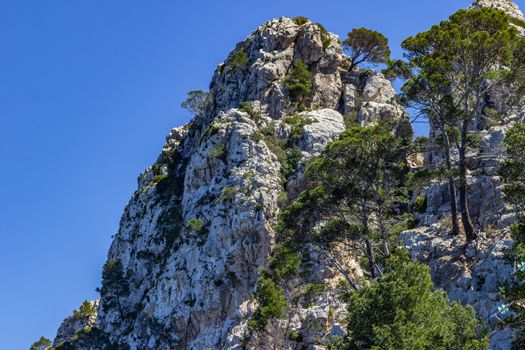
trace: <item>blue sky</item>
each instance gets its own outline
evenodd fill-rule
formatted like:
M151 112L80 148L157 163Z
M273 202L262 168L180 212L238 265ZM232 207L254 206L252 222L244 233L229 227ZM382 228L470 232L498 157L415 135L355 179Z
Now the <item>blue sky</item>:
M190 116L178 106L189 89L205 89L215 68L239 42L260 24L273 17L303 15L322 23L332 32L343 35L354 27L364 26L381 31L389 37L395 57L400 55L399 43L405 37L423 30L470 2L462 0L407 0L345 1L277 0L254 1L246 0L199 1L163 0L149 1L127 0L0 0L0 165L0 267L2 311L0 315L1 349L25 349L41 335L53 338L61 320L70 314L83 300L96 298L95 288L100 284L100 273L112 236L116 233L121 213L136 184L138 174L156 159L168 130L188 121Z

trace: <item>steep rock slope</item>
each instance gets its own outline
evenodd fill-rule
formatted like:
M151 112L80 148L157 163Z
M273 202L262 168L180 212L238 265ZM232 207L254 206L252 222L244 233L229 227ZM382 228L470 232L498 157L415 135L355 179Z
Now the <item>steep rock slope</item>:
M118 347L136 349L206 349L235 348L243 342L242 330L254 307L252 297L260 268L265 266L276 236L272 227L282 201L296 196L301 189L304 161L319 152L345 129L345 118L369 124L393 118L404 119L405 132L411 132L405 112L394 102L395 92L390 83L381 76L368 72L348 72L349 60L342 52L339 39L319 25L310 22L299 24L288 18L278 18L261 26L235 49L214 74L210 87L211 102L184 127L173 129L156 163L139 177L139 186L125 209L118 232L111 246L106 267L119 282L107 281L102 287L99 311L94 328L97 336L92 344L70 341L68 345L78 349L103 348L110 343ZM296 103L291 102L285 83L297 60L301 60L311 73L312 91L300 101L309 111L298 112ZM324 304L296 319L296 328L315 319L325 318L331 303L327 298ZM322 268L322 278L331 279L336 272Z

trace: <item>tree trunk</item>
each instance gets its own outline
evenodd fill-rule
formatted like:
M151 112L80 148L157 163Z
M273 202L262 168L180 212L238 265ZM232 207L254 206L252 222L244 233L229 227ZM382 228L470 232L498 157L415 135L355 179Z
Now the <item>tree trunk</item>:
M450 174L448 177L449 188L450 194L451 216L452 224L452 230L451 234L456 237L459 233L459 229L457 207L457 203L456 192L453 175ZM441 131L443 136L445 151L445 163L448 171L450 172L452 169L452 165L450 151L451 150L449 137L444 126L442 124Z
M362 209L361 217L362 231L362 235L365 245L365 253L367 256L369 264L369 271L372 279L378 278L376 271L376 265L375 256L373 250L372 245L368 236L368 216L366 213L366 209Z
M376 271L376 267L375 256L373 250L372 245L368 237L364 237L366 253L369 263L369 271L371 275L371 278L374 279L378 277Z
M477 239L477 234L475 230L469 213L468 204L467 180L466 155L468 128L469 125L468 118L464 117L461 133L461 143L459 151L459 203L464 230L466 235L467 241L471 241Z

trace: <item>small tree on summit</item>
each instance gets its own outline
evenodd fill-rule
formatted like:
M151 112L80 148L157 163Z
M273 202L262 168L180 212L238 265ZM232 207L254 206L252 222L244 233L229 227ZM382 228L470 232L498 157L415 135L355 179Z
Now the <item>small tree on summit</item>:
M52 344L50 339L46 338L42 336L40 339L31 345L30 350L45 350L50 349Z
M349 71L353 70L356 66L362 63L367 62L374 64L386 63L388 61L391 52L388 45L388 40L382 33L365 28L357 28L348 33L347 37L343 42L343 48L349 55L352 61Z

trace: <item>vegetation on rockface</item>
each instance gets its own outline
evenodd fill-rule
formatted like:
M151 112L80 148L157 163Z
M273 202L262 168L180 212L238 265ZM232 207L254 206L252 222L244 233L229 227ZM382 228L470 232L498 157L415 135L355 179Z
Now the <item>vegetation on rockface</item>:
M86 300L85 300L78 309L73 311L73 315L76 317L83 318L88 318L96 315L97 311L94 305L90 302Z
M279 227L282 237L291 242L301 242L308 241L319 245L328 255L331 247L334 243L343 244L349 251L366 256L368 263L367 269L371 278L379 277L382 273L377 260L377 251L381 252L381 258L389 255L391 227L395 223L394 206L405 170L404 161L405 150L399 139L383 126L369 127L354 127L343 133L338 140L329 144L320 156L312 160L307 169L306 178L310 189L302 193L296 201L281 212ZM312 227L317 221L324 221L324 225L317 229ZM346 273L347 280L352 286L357 284ZM311 232L310 236L305 239L305 232ZM332 257L335 263L337 258Z
M205 225L203 221L196 218L191 218L187 223L187 227L194 231L198 233L202 231L203 230Z
M188 92L188 96L186 100L180 106L185 109L194 114L202 114L207 106L211 101L212 97L210 93L200 90L193 90Z
M254 298L258 302L258 307L249 321L247 326L253 331L263 331L268 322L272 319L283 317L287 304L283 290L277 286L274 281L263 273L259 278Z
M409 99L419 104L426 115L441 126L443 136L447 136L443 126L457 128L459 132L458 150L459 158L457 184L450 184L451 188L457 187L459 194L459 209L464 230L468 241L477 238L477 233L469 213L467 177L467 149L478 148L472 142L472 133L484 118L483 111L486 102L485 95L495 87L510 86L520 94L522 90L525 61L525 40L510 23L508 17L504 12L490 8L483 8L475 10L461 10L450 16L449 20L434 26L429 30L407 39L403 42L403 47L407 52L410 66L413 70L405 90L409 92Z
M306 17L300 16L299 16L292 18L292 19L296 25L303 25L310 22L310 20Z
M505 183L505 191L506 199L516 207L516 211L518 214L522 213L525 208L525 128L525 124L520 123L509 129L505 137L506 148L509 159L503 163L501 168L500 173Z
M244 68L248 65L249 61L249 58L244 48L240 48L232 53L231 54L228 59L227 62L231 70L236 69L240 69Z
M506 133L505 142L507 150L508 158L503 164L500 170L500 174L505 184L504 190L507 201L514 206L518 221L511 226L511 232L514 243L512 248L508 251L508 257L518 268L516 272L518 279L506 286L503 290L504 296L516 315L506 322L518 331L513 342L513 349L521 349L525 348L525 309L523 303L525 299L525 270L524 266L525 260L525 151L525 124L517 124Z
M319 28L321 37L321 39L323 50L326 50L331 44L331 40L330 35L328 31L322 24L318 23L314 24Z
M350 294L348 300L348 329L347 338L336 348L348 350L352 349L397 350L431 349L442 350L482 350L488 347L487 331L476 317L471 306L464 308L458 303L449 301L444 291L434 291L428 267L417 262L410 261L407 256L399 254L386 261L384 274L378 281Z
M104 311L116 308L119 312L121 317L125 317L125 313L122 306L121 299L127 297L129 294L129 285L125 275L124 269L121 261L114 259L109 259L104 265L102 275L102 285L100 289L98 289L101 297L101 306Z
M390 50L388 44L388 40L382 33L365 28L356 28L347 34L347 38L343 42L343 48L349 55L351 59L351 65L349 70L352 70L359 65L363 63L377 64L386 63L390 56Z
M128 350L131 348L126 344L116 344L110 341L109 337L99 329L86 327L77 331L73 337L70 340L62 342L54 348L50 348L49 350L76 350L80 349L115 350Z
M52 344L51 340L42 336L39 340L35 342L31 345L30 350L50 350L51 348L51 344Z
M300 109L304 108L303 103L304 98L310 94L313 86L312 81L312 75L305 63L301 59L294 61L293 66L290 73L286 78L284 84L288 91L290 97L292 101L298 103Z
M307 187L297 199L281 210L276 228L279 242L270 259L269 270L262 271L255 298L259 306L250 323L250 330L261 333L275 319L281 318L298 296L307 306L315 302L317 296L327 290L325 284L309 283L301 294L288 301L284 296L282 287L290 277L295 276L305 267L302 252L306 245L316 245L345 278L349 287L347 296L342 296L349 303L348 338L332 340L330 349L452 349L487 349L488 343L485 331L470 307L464 308L457 303L449 302L445 292L435 292L427 266L411 261L399 246L396 234L414 225L411 213L399 214L399 203L406 201L404 180L408 172L405 162L406 153L425 144L426 140L407 145L407 141L393 136L394 125L381 125L373 127L352 127L339 136L339 140L329 143L323 153L309 162L305 176ZM366 280L357 280L345 269L332 250L334 246L345 249L353 256L366 258ZM301 333L290 329L286 339L301 339ZM417 201L420 211L424 207L426 199L422 197Z

